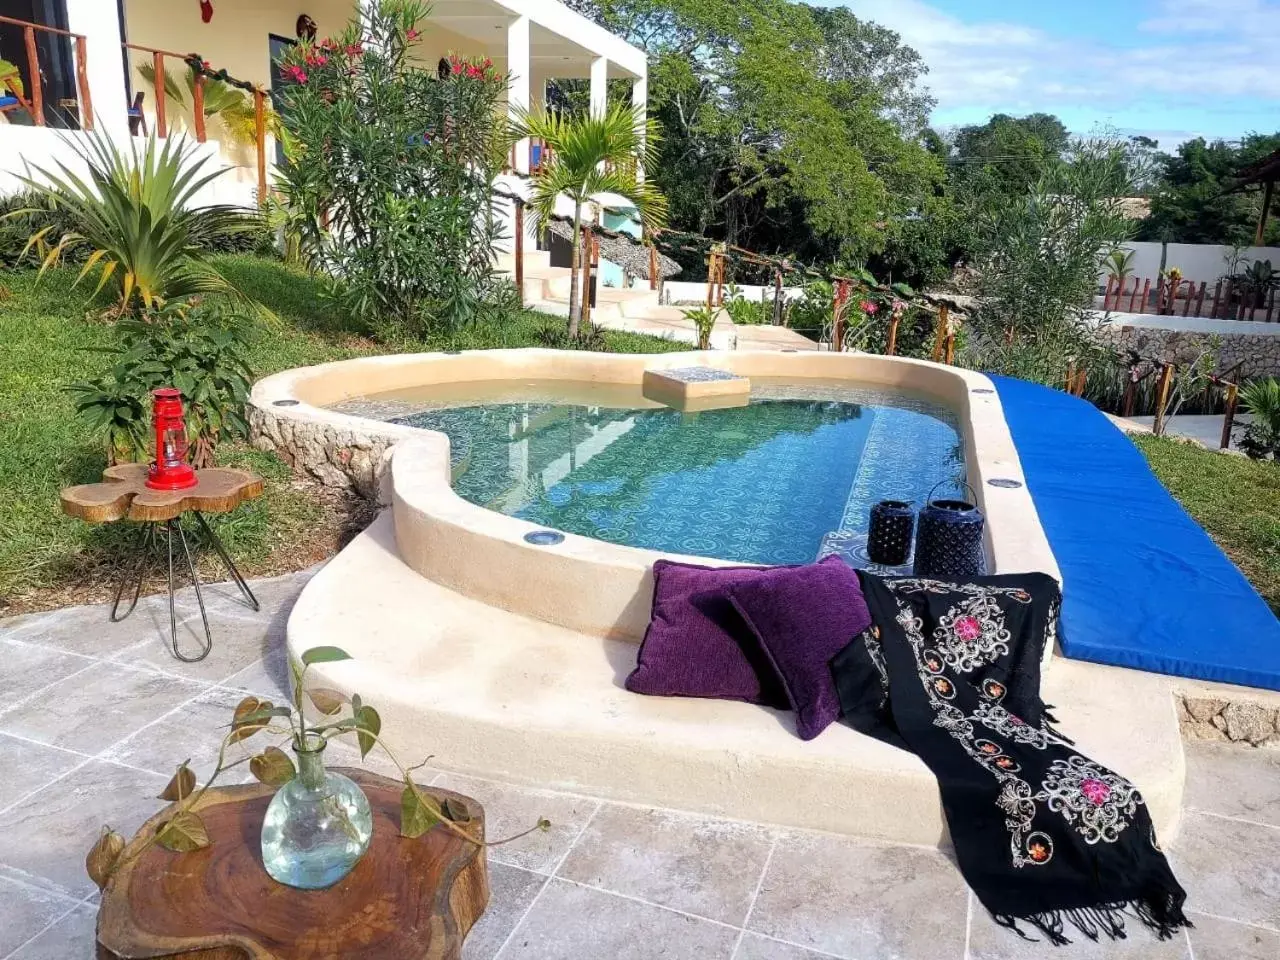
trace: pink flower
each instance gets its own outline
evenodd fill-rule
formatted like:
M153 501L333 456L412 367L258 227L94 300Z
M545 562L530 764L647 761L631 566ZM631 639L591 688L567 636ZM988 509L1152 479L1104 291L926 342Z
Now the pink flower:
M322 54L317 54L315 55L308 55L306 58L307 65L312 66L322 66L328 64L328 57Z
M486 69L493 67L493 62L491 58L486 58L483 62L482 66Z
M346 46L345 51L349 56L359 56L363 54L364 50L362 43L358 42Z
M956 637L965 642L973 642L982 636L982 625L974 616L961 616L954 621L953 629Z
M878 311L878 305L873 301L865 300L861 302L860 307L862 311L869 316L874 316Z
M406 33L406 39L411 42L416 41L420 37L420 33L417 29L411 28Z
M308 74L301 66L293 65L286 68L284 72L287 77L300 84L306 84L308 80Z
M1109 785L1102 781L1094 778L1089 778L1082 781L1080 787L1081 793L1088 801L1096 806L1100 806L1106 802L1111 792Z

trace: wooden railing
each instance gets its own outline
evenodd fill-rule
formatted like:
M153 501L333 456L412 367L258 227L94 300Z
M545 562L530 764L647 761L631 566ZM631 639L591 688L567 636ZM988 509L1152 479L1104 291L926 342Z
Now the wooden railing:
M88 131L93 129L93 112L86 65L87 41L85 36L68 31L7 17L0 16L0 23L23 27L25 51L28 69L29 85L20 98L36 126L45 126L43 82L39 63L36 33L40 32L70 38L74 44L76 77L78 97L77 104L81 129Z
M1201 317L1272 322L1276 318L1277 288L1271 286L1260 292L1243 278L1225 278L1217 280L1210 299L1207 281L1197 285L1192 281L1179 279L1175 282L1162 277L1155 280L1134 278L1132 290L1128 286L1129 280L1113 276L1108 279L1103 297L1103 311L1141 313L1153 312L1159 315Z

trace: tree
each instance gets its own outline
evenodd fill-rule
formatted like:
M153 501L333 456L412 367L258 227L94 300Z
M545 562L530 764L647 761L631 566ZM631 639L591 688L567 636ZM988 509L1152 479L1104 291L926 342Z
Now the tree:
M509 81L487 61L451 56L442 75L421 69L413 55L428 8L415 0L385 0L362 8L341 35L317 41L302 40L282 58L282 72L288 80L280 113L289 135L290 151L278 182L310 264L330 280L333 297L344 311L371 329L395 336L407 329L417 334L439 327L451 329L507 307L510 300L493 270L493 251L499 228L493 213L492 180L502 168L509 143L507 125L498 108Z
M985 124L962 127L954 133L952 154L949 159L957 188L971 195L995 192L1015 196L1025 194L1069 146L1070 136L1066 128L1055 115L1036 113L1020 118L999 114L993 115Z
M1240 170L1280 148L1280 133L1268 135L1249 134L1236 146L1221 140L1211 142L1198 138L1182 143L1175 154L1160 156L1161 175L1153 198L1151 215L1141 224L1139 239L1169 242L1225 244L1252 244L1261 210L1261 198L1258 192L1230 192ZM1280 222L1272 221L1263 243L1280 242Z
M900 45L891 33L843 14L816 18L810 7L781 0L594 0L578 7L650 54L650 109L666 135L654 174L670 201L673 226L760 251L794 254L805 260L863 259L885 248L907 218L934 195L945 174L940 162L902 128L915 124L924 101L914 83L921 70L918 54ZM910 76L896 76L891 66L898 63Z
M546 222L554 215L558 199L563 195L574 203L568 336L578 338L580 331L581 311L579 285L581 243L580 239L583 207L597 194L614 193L633 203L647 231L665 223L667 202L651 181L637 178L637 162L647 170L652 170L660 138L655 125L647 122L642 112L617 103L602 116L580 116L543 112L521 112L516 121L516 136L540 139L546 144L551 159L532 173L530 207L536 219Z

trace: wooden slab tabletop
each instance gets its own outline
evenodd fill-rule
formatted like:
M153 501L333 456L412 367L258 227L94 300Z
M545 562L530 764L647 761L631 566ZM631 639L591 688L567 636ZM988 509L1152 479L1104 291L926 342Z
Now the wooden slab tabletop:
M96 524L126 519L137 521L166 521L188 511L211 513L228 513L246 500L259 497L263 491L262 479L249 471L226 468L211 468L196 471L197 485L183 490L165 491L148 488L145 484L149 468L149 464L122 464L106 468L103 482L70 487L61 491L61 505L64 513Z
M111 877L102 895L97 931L99 960L126 958L178 958L192 960L458 960L464 938L488 904L489 892L484 849L439 826L416 840L399 836L400 794L404 784L361 770L334 768L359 783L370 800L374 824L370 848L351 873L328 890L300 890L275 882L264 870L260 849L261 825L275 788L258 784L212 789L196 804L213 844L193 853L175 854L153 845L134 860L133 853L168 815L163 812L146 823L124 851L125 862ZM473 818L462 827L480 840L484 836L483 810L476 801L442 789L421 788L429 795L463 804Z

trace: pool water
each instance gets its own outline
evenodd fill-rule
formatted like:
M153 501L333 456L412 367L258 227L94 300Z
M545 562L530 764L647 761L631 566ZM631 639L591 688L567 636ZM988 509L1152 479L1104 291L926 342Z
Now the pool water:
M631 546L752 563L804 563L836 551L856 562L864 547L870 507L884 498L922 502L936 484L938 496L955 496L963 476L963 452L953 413L931 400L868 387L754 384L749 406L685 414L647 401L637 392L595 391L607 405L593 405L591 388L567 391L532 383L523 390L477 390L474 399L456 396L393 421L446 433L452 441L455 492L473 503L547 527Z

